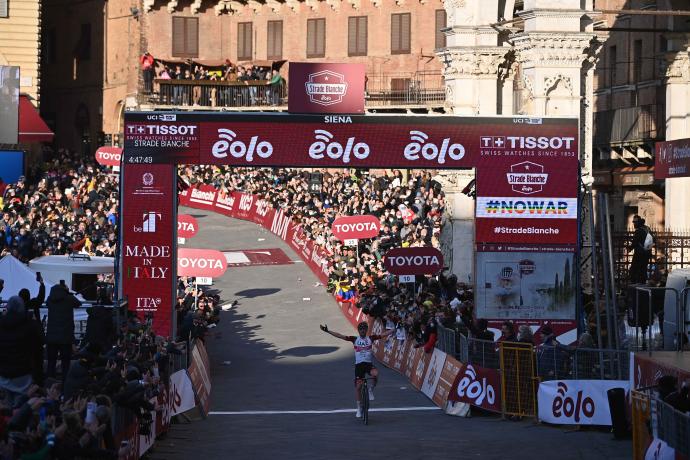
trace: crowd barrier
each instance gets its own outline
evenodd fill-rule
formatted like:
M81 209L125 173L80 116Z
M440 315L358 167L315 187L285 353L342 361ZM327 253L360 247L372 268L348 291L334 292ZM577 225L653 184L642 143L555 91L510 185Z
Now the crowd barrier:
M143 457L154 444L157 437L166 432L170 427L172 417L197 408L204 417L208 414L210 386L210 369L204 344L200 341L195 341L180 355L170 355L169 366L170 374L166 385L162 385L158 396L149 400L158 410L151 411L150 418L138 418L132 409L114 406L112 414L112 426L115 445L119 447L122 442L128 442L130 450L126 460L135 460Z

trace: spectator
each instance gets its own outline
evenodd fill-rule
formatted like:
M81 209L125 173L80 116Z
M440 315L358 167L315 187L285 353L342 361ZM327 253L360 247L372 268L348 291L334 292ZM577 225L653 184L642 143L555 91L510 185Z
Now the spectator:
M630 249L634 251L632 261L629 269L630 275L630 284L644 284L647 280L647 273L651 254L651 250L645 247L645 242L647 236L651 234L651 230L645 225L645 220L638 215L633 216L633 224L635 229L633 238Z
M12 402L32 385L33 363L34 365L33 351L41 340L27 316L23 300L18 296L13 296L8 300L6 313L0 317L0 389L5 390L8 396Z
M280 100L282 93L282 89L284 82L284 80L280 74L279 70L275 68L272 72L271 78L268 84L270 88L268 92L270 97L267 98L272 106L276 106L280 104Z
M513 321L504 321L502 324L502 335L500 339L501 341L510 342L517 342L518 340L517 336L515 332L515 327Z
M154 63L154 59L152 55L147 51L140 58L140 65L144 82L144 93L149 94L153 91Z
M60 355L63 376L66 374L70 366L72 347L74 343L74 314L73 310L82 304L73 295L69 293L68 289L62 280L59 284L53 286L47 299L48 319L46 338L47 348L47 375L55 378L56 372L57 355Z
M567 351L556 339L551 326L547 324L541 328L542 344L537 349L537 361L538 373L541 378L545 380L557 379L566 377L568 373L568 355Z

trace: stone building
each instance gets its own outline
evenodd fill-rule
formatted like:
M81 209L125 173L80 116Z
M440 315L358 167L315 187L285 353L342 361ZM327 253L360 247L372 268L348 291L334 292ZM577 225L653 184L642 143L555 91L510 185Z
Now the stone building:
M40 64L39 60L41 44L41 13L40 8L41 2L37 0L0 0L0 65L20 66L20 92L27 94L33 101L38 101L40 90Z

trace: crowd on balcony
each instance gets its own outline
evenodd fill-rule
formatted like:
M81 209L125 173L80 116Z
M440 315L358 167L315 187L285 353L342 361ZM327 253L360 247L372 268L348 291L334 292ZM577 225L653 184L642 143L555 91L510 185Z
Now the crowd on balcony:
M222 66L206 67L202 64L188 63L170 63L155 60L150 54L146 53L140 59L142 72L144 79L144 93L154 92L154 74L157 79L161 102L174 105L209 106L246 106L267 105L276 106L281 104L285 90L285 80L280 73L279 69L268 66L248 63L240 65L226 59ZM191 81L217 82L218 84L206 84L194 85Z

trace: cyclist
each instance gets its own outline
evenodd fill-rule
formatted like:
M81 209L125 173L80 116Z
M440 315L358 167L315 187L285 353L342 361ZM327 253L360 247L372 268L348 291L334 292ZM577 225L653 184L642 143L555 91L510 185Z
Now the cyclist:
M373 389L376 385L377 381L378 371L372 361L372 354L373 342L389 336L395 333L395 329L391 329L380 335L373 335L367 336L368 325L365 321L358 324L358 330L359 336L347 336L333 331L329 331L327 325L320 326L321 330L337 338L353 343L355 352L355 391L357 406L356 418L360 418L362 414L361 398L360 394L362 382L367 373L373 378L372 383L368 388L370 400L374 400Z

